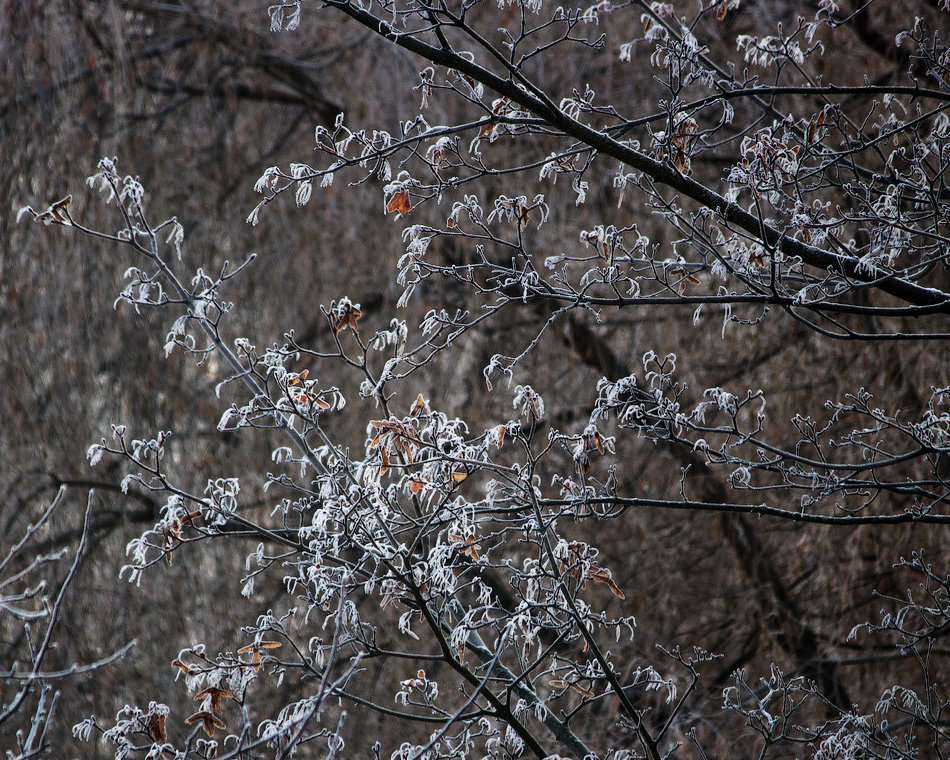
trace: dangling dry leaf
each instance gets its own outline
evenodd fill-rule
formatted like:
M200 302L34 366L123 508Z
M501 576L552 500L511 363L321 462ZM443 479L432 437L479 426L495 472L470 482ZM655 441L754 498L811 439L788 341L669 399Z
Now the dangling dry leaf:
M825 122L825 110L823 110L810 120L806 132L806 142L810 143L814 142L819 130Z
M150 715L145 726L146 732L155 743L163 744L167 743L167 738L165 726L165 715L155 713Z
M195 695L194 699L198 701L209 697L210 710L215 713L221 713L221 702L222 698L233 697L232 693L226 690L216 687L207 687Z
M571 683L571 688L577 691L586 697L592 698L596 695L594 693L582 687L576 683Z
M481 546L477 542L474 534L466 537L450 532L448 535L449 540L457 544L462 544L455 548L459 553L469 557L475 561L479 561Z
M625 599L625 596L621 589L617 586L612 577L611 571L605 568L596 567L591 570L590 577L593 581L606 584L612 593L620 599Z
M386 207L386 213L391 213L395 212L401 215L407 213L411 207L410 198L408 190L402 190L393 194Z
M330 319L335 335L337 335L348 327L357 333L357 322L362 315L359 304L353 304L347 299L343 299L339 305L331 311Z
M272 641L260 641L244 647L238 650L238 654L252 653L251 665L255 671L259 670L262 659L262 650L278 648L282 645L278 642Z
M187 675L190 675L197 672L197 668L193 666L189 666L184 663L179 659L174 659L171 665L178 668Z
M214 736L216 728L225 729L226 727L225 723L212 713L207 711L199 711L186 718L185 722L189 724L201 721L203 729L208 736Z
M505 438L506 431L506 427L503 425L498 425L494 430L494 442L497 447L500 448L503 446Z

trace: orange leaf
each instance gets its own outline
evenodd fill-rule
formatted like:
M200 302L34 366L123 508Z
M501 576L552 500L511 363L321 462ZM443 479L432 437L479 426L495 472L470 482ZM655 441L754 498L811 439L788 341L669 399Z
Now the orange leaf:
M408 190L402 190L393 194L386 207L386 213L391 213L395 212L401 214L407 213L411 207L410 198Z
M496 428L495 435L495 442L496 446L500 448L503 446L505 437L506 429L505 425L500 425Z

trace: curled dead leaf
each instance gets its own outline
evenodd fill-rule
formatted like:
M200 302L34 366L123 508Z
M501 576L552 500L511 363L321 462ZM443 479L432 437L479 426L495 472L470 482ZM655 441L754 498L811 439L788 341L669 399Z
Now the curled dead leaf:
M234 696L231 692L217 687L207 687L196 694L193 698L197 701L208 698L211 712L217 713L221 713L221 699Z
M189 724L201 721L203 729L208 736L214 736L216 728L225 729L226 725L222 720L212 713L208 711L198 711L184 720Z
M238 654L252 653L251 665L255 671L259 670L262 659L262 650L278 648L282 645L275 641L260 641L243 647L238 650Z
M155 743L164 744L167 742L167 738L165 726L165 715L154 713L148 717L144 727L146 732Z
M411 208L410 196L408 190L401 190L393 194L386 206L386 213L391 213L406 214Z

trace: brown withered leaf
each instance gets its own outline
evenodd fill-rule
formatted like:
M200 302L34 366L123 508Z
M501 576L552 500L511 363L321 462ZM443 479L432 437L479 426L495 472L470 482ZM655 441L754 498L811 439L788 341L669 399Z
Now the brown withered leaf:
M401 190L393 194L386 207L386 213L391 213L406 214L411 208L410 196L408 190Z
M673 162L677 169L677 170L686 175L691 174L691 163L684 150L679 147L675 147L673 151Z
M194 700L199 701L209 697L210 710L215 713L221 713L221 699L234 696L230 691L216 687L207 687L195 695Z
M305 380L309 374L309 369L304 369L299 373L291 374L287 382L288 386L292 386L297 384Z
M825 123L825 110L823 110L810 120L806 132L806 143L810 143L814 142L820 128Z
M339 334L348 327L357 333L357 322L362 315L361 310L358 305L347 302L340 305L342 306L331 314L330 319L335 336Z
M215 733L215 728L226 729L226 725L222 720L212 713L208 711L199 711L185 719L186 723L190 724L201 721L203 729L209 737L213 737Z
M67 207L72 203L72 195L70 194L51 205L50 210L56 220L61 223L68 223L68 218L65 212Z
M278 642L272 641L260 641L244 647L238 650L238 654L252 653L251 665L255 671L259 670L262 659L262 650L278 648L282 645Z
M147 721L144 727L146 732L155 743L163 744L167 743L167 737L165 725L166 720L164 715L154 713L149 716Z
M497 447L500 448L503 446L505 438L506 431L506 427L503 425L498 425L494 430L494 442Z
M404 455L407 462L411 463L414 459L416 451L420 443L413 429L399 420L371 420L370 425L378 431L370 444L371 448L379 448L390 453L398 452Z
M34 215L34 222L41 222L45 225L56 224L70 225L71 221L66 210L72 201L72 195L68 195L64 198L55 202L47 209L41 213Z
M606 584L612 593L620 599L625 599L625 595L613 580L611 572L605 568L596 567L590 571L590 577L593 581Z
M670 274L677 278L678 282L676 283L678 292L682 295L686 290L688 285L698 285L701 281L683 267L675 266L669 270Z
M195 666L189 666L184 663L179 659L174 659L171 665L178 668L187 675L190 675L198 671Z
M481 547L474 535L466 537L450 532L449 531L448 536L450 541L462 545L455 548L458 552L476 561L479 560Z

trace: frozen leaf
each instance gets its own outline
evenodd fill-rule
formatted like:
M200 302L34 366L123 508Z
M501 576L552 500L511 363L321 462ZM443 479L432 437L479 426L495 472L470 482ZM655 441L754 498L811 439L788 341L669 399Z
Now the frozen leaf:
M400 215L407 214L411 207L409 190L401 190L393 194L386 206L386 213L396 213Z
M203 729L208 736L214 736L216 728L225 729L226 727L222 720L212 713L208 711L199 711L186 718L185 722L189 724L201 721Z

